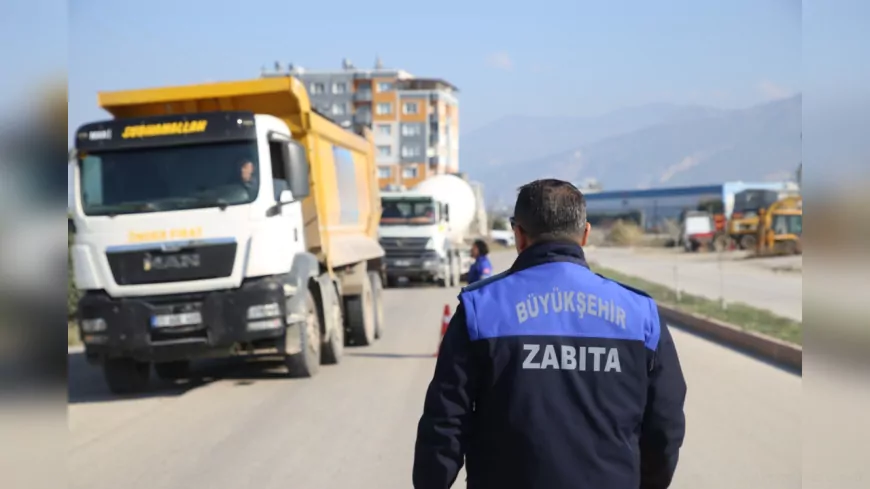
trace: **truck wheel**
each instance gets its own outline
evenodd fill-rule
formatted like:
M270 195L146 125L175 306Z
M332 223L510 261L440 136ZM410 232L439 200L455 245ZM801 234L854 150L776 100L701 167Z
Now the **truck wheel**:
M367 346L373 344L375 337L376 322L372 288L370 280L363 280L363 289L360 295L350 296L346 297L345 302L347 337L349 344L357 346Z
M107 360L103 363L104 377L111 392L115 394L130 394L144 391L147 387L150 376L150 364L143 362L139 362L129 358L113 358Z
M452 278L454 287L457 287L461 285L462 263L461 256L458 252L453 256L454 260L453 273Z
M285 362L288 372L291 377L303 378L312 377L318 373L321 357L321 330L317 303L312 292L308 289L306 301L306 320L299 325L301 351L293 354L285 354Z
M383 287L380 275L376 272L369 272L368 274L371 284L373 300L375 321L375 338L379 339L382 337L385 326L383 302Z
M334 285L330 288L332 296L332 301L322 301L321 305L328 303L334 305L332 309L334 330L329 335L327 341L323 343L323 347L321 355L321 363L329 365L338 364L343 354L343 350L345 341L345 335L342 310L340 306L339 297L338 293Z
M179 380L188 378L190 374L190 362L185 360L177 361L154 364L155 371L158 377L163 380Z
M753 251L756 247L756 236L749 234L747 234L740 238L739 244L740 248L744 250L748 250Z

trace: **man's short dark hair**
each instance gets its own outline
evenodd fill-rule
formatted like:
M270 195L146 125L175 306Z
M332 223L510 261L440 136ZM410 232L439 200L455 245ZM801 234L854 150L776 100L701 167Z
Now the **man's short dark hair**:
M581 236L585 230L587 217L585 197L582 192L569 182L553 179L544 179L534 181L520 187L515 206L513 222L521 228L533 240L575 239Z

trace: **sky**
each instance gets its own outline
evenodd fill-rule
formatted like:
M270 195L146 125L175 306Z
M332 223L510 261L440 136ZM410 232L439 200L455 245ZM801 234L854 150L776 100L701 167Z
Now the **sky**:
M611 2L563 0L476 2L463 1L417 2L385 0L374 3L338 0L327 3L280 0L223 1L219 0L151 0L147 3L98 0L71 0L69 7L69 33L70 133L82 122L107 117L96 105L96 92L258 77L262 66L271 69L276 61L298 64L311 70L338 69L346 56L360 67L371 67L379 55L387 67L404 69L416 75L446 78L460 88L462 134L507 115L593 115L629 106L653 102L697 103L722 107L743 107L798 92L801 80L801 8L799 2L782 0L734 0L727 2L699 2L692 0Z
M13 75L0 76L0 107L7 116L33 107L35 100L22 94L35 92L47 77L69 78L69 135L82 123L108 117L96 104L97 91L252 78L278 61L317 70L338 68L345 56L361 67L371 66L379 55L388 67L401 68L420 76L444 77L460 88L461 117L460 132L465 134L507 115L594 115L621 108L657 102L709 105L724 108L744 107L802 91L806 133L803 151L822 161L831 135L843 137L842 146L867 139L859 129L870 120L870 48L870 2L861 0L739 0L719 1L676 0L638 1L631 0L443 1L435 2L333 0L329 3L288 0L150 0L144 3L101 0L0 0L0 46L0 61Z

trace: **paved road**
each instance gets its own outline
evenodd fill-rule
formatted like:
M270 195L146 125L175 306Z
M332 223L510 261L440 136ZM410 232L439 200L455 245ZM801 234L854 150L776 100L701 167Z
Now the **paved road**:
M802 260L793 256L775 259L744 260L726 259L720 264L716 254L691 254L675 250L651 249L596 248L588 251L588 259L610 268L673 288L678 284L681 291L717 300L723 295L728 302L740 302L770 311L785 317L801 320L803 311L802 274L794 271L776 272L772 270L778 267L797 268L802 266ZM675 279L675 266L678 274Z
M224 363L203 365L197 371L203 378L191 386L161 386L145 397L119 401L107 394L98 371L84 364L80 356L70 355L70 378L68 486L92 489L288 488L396 489L409 487L416 425L433 362L443 304L453 301L456 290L420 288L390 290L386 294L388 334L372 348L348 349L341 365L323 368L316 379L285 380L267 366ZM673 334L681 354L689 385L687 439L675 484L676 489L754 487L799 489L801 482L801 378L688 334L677 331ZM504 254L492 258L497 269L508 264L512 256ZM453 487L464 487L464 473Z

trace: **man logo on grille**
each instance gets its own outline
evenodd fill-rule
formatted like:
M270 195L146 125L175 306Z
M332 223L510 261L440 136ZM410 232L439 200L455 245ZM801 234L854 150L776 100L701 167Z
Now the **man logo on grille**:
M161 256L154 256L146 254L143 261L143 270L147 272L153 270L186 269L200 267L200 255L196 253L184 254Z

